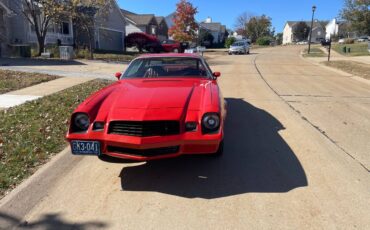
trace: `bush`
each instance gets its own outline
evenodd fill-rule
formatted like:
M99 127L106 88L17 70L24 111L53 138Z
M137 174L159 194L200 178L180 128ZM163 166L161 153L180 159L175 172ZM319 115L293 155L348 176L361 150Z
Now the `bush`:
M230 48L230 47L236 40L236 38L232 37L228 37L230 38L227 38L225 42L225 46L226 48Z
M88 49L80 49L76 51L76 58L85 59L89 59L90 57L90 53Z
M262 46L266 46L270 45L271 41L271 38L269 37L260 37L262 38L258 38L256 42L258 45Z
M344 44L354 44L355 42L355 40L351 38L347 38L349 39L345 39Z

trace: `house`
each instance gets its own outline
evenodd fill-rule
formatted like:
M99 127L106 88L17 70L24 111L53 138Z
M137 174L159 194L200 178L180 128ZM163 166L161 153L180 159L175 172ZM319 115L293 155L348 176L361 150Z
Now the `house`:
M21 10L22 8L23 0L0 0L0 56L9 56L13 47L25 45L38 46L37 37L34 28L23 14ZM96 17L94 32L94 48L103 50L116 51L124 51L124 43L125 31L124 18L115 0L109 0L112 2L108 16L109 17ZM46 46L63 44L61 45L73 46L77 40L77 44L89 46L88 40L85 35L74 28L71 18L59 23L50 23L45 41Z
M283 33L283 44L291 44L297 42L298 42L298 40L294 35L294 30L296 27L301 21L288 21L285 25ZM325 26L321 23L316 20L316 21L313 22L313 26L312 33L311 42L315 43L325 38ZM307 27L311 27L311 22L306 22ZM307 37L307 40L309 40L309 37Z
M168 27L169 28L173 27L174 23L175 22L173 22L176 15L176 14L175 12L165 17L166 22Z
M348 22L344 21L340 21L336 19L332 19L326 26L326 39L333 38L331 37L348 38L353 38L357 37L357 36L356 32L349 32L350 25Z
M199 23L199 25L200 29L204 29L211 33L213 35L214 39L213 43L216 44L221 43L226 39L225 34L226 36L226 26L225 26L220 23L216 22L212 22L212 20L209 16L204 22Z
M166 21L165 18L161 16L157 16L156 19L158 26L157 36L160 41L164 41L164 40L168 39L168 31L169 29Z
M0 56L10 56L11 48L18 46L26 45L37 46L37 37L34 28L23 14L21 10L23 2L22 0L0 0ZM45 42L46 45L52 45L56 44L71 45L73 44L73 27L71 19L67 19L59 24L51 23L49 27Z
M162 41L168 38L168 26L164 18L165 17L157 17L153 14L138 14L125 10L121 9L121 11L125 18L126 22L126 31L127 35L132 33L139 32L140 32L156 36L160 41Z
M124 41L126 33L125 20L120 8L115 0L108 0L112 2L111 3L108 14L99 14L95 17L94 28L93 35L94 33L94 49L105 51L114 52L123 52L125 48ZM78 45L89 46L89 41L85 33L80 31L75 31L75 39Z

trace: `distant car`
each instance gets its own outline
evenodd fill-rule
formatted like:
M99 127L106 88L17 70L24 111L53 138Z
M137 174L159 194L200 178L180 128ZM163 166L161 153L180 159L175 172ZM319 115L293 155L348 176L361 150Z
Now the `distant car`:
M163 48L164 53L165 52L174 53L179 53L183 52L181 43L173 40L164 40L161 44Z
M365 42L369 41L369 37L367 36L362 36L358 38L357 41L358 42Z
M322 46L329 46L331 42L331 40L329 39L324 39L326 40L322 40L321 43Z
M250 45L245 41L236 41L230 46L229 51L228 50L229 55L234 54L249 54L250 52Z
M340 44L344 44L346 41L346 39L342 38L343 39L339 39L338 42Z
M218 72L213 73L203 57L195 54L151 54L142 56L132 61L125 72L116 74L118 81L94 94L84 102L73 112L67 137L74 155L93 155L101 157L108 156L139 161L144 161L175 157L188 154L206 154L217 156L223 154L224 124L226 113L226 104L216 80L222 75Z
M300 41L295 44L299 45L304 45L308 44L308 41L306 40L302 40L304 41Z

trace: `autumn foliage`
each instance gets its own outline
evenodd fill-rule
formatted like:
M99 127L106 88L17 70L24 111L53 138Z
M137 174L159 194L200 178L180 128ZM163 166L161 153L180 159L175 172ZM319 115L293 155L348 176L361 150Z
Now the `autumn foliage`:
M169 29L169 35L173 37L176 41L184 42L188 42L193 41L196 37L196 32L198 28L198 25L195 20L195 16L198 12L197 8L192 5L191 3L186 0L180 0L180 1L177 5L177 9L173 21L174 25Z

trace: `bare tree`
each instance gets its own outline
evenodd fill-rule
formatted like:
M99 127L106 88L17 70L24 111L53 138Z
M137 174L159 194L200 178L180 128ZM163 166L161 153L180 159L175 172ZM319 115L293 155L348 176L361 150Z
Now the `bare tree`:
M234 26L236 31L240 34L247 37L248 36L247 31L247 24L253 16L253 14L248 12L245 12L241 14L236 18Z
M72 17L77 33L86 35L88 40L89 46L90 58L93 59L94 57L94 41L96 24L103 24L108 15L112 6L112 0L72 0L70 6L70 10L69 11Z
M64 4L58 0L20 0L18 7L22 10L20 10L25 17L30 23L37 37L38 43L38 55L39 57L44 50L45 46L45 41L48 30L48 28L52 22L58 22L61 18L65 16L64 12L65 12Z

